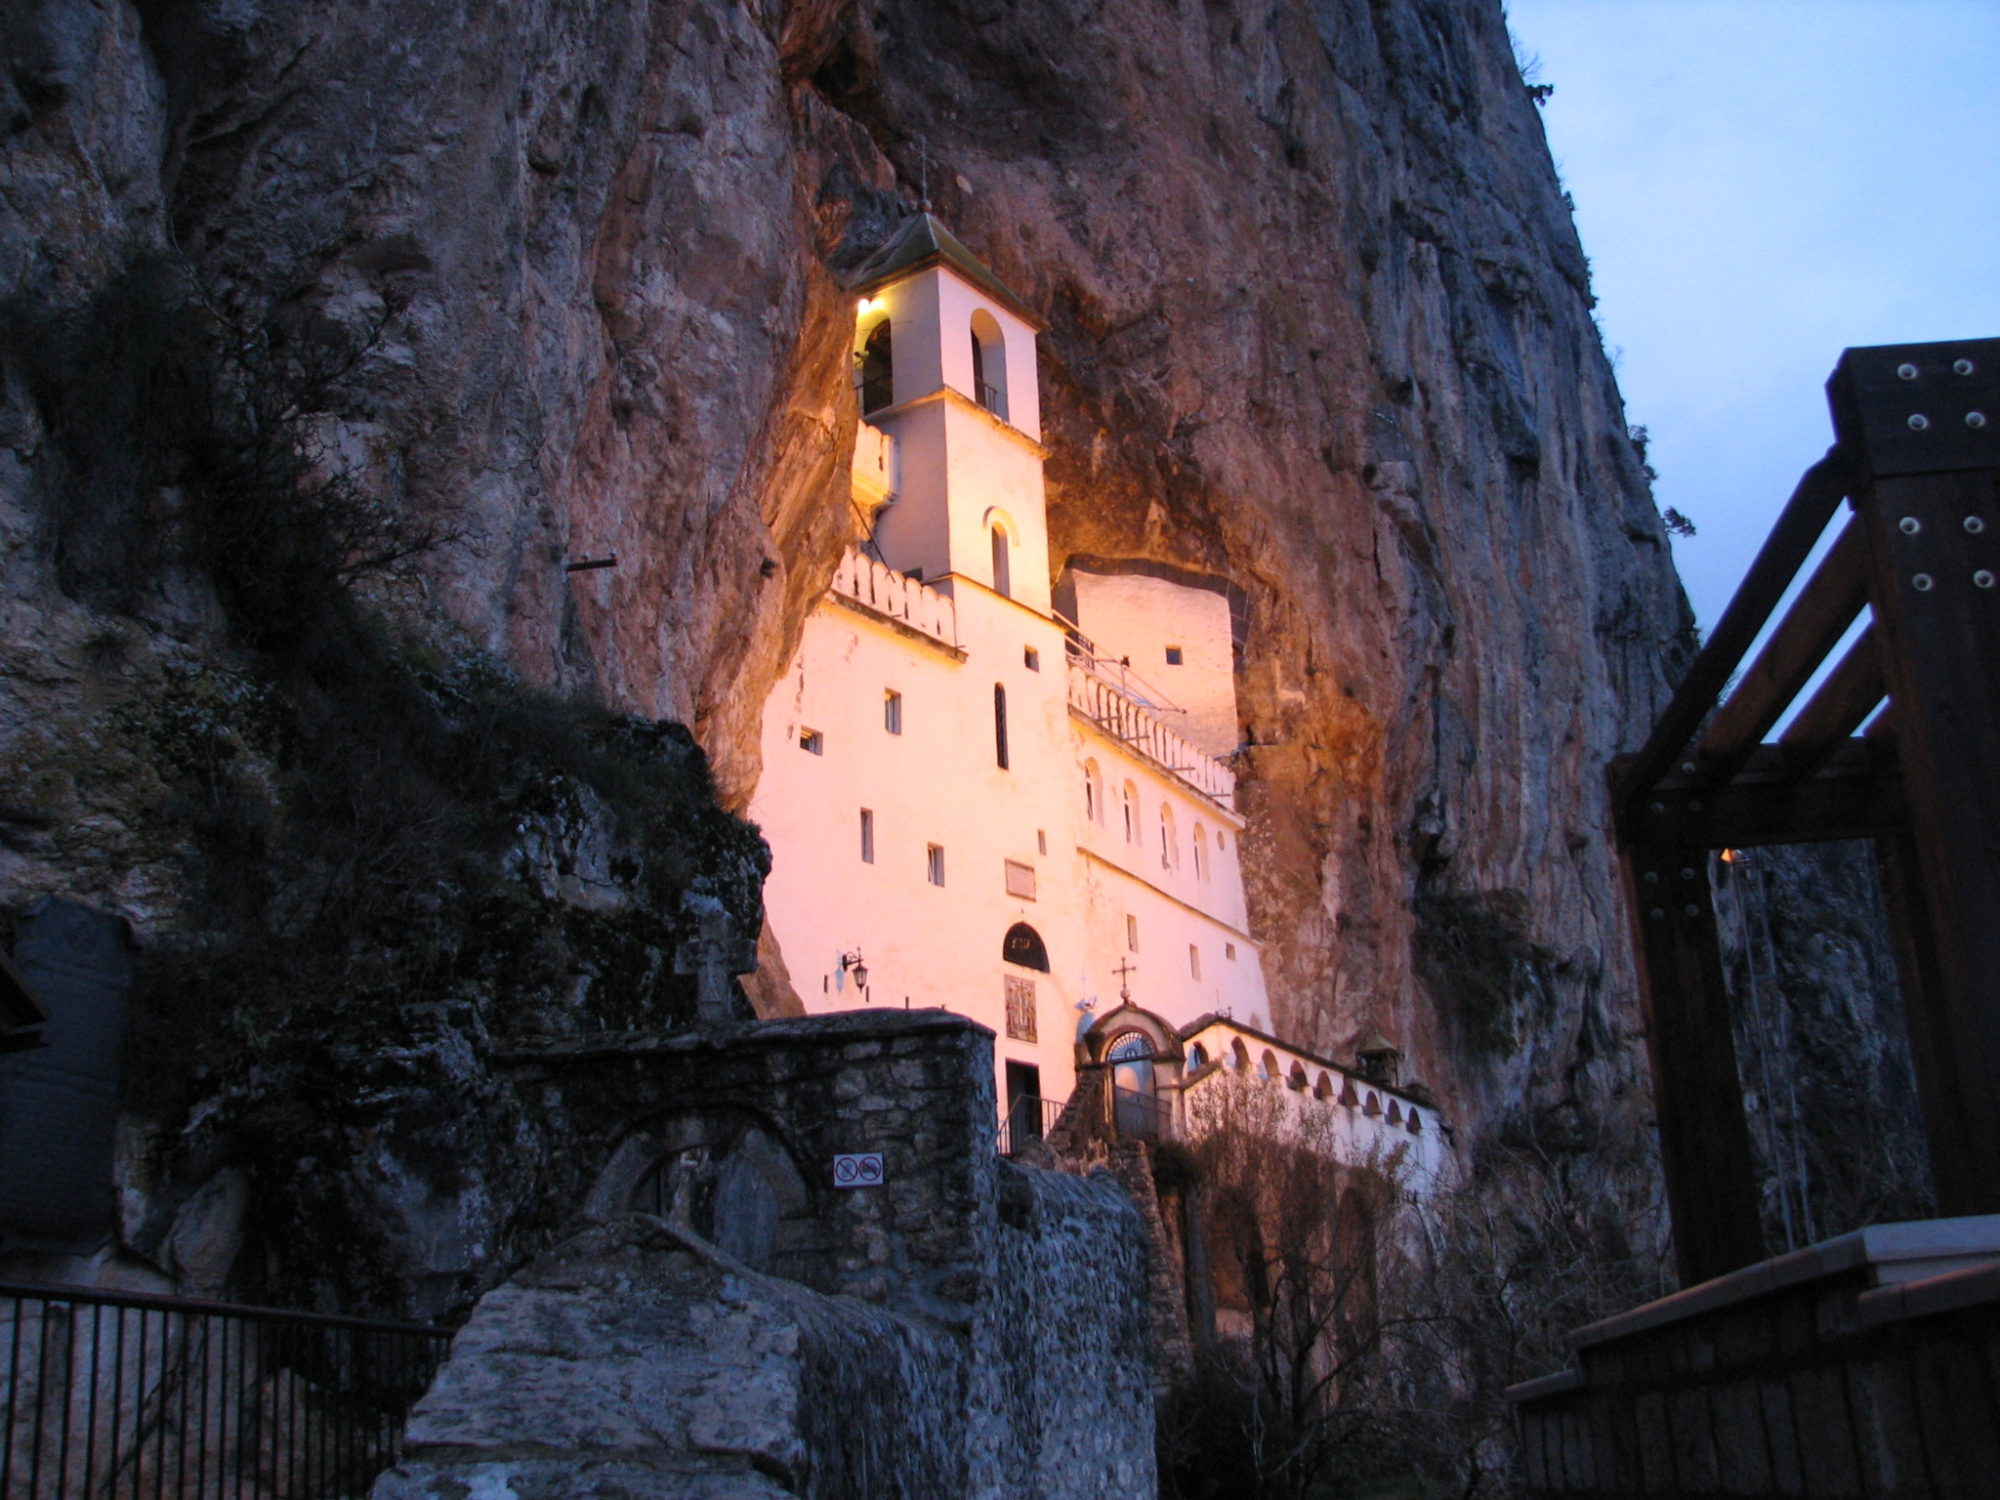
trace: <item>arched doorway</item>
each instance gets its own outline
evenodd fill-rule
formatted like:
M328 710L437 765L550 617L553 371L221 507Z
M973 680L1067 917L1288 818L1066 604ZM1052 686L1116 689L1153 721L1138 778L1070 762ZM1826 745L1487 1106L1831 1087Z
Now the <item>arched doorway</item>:
M1112 1072L1114 1126L1120 1135L1157 1140L1161 1135L1160 1108L1155 1089L1155 1053L1152 1040L1142 1032L1130 1031L1113 1040L1105 1055Z

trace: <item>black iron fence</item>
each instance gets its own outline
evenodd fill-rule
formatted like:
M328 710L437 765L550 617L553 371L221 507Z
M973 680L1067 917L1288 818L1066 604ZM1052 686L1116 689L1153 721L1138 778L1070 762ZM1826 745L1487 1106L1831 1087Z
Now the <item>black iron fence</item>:
M1007 1116L1000 1126L998 1144L1001 1155L1014 1156L1031 1141L1046 1139L1061 1114L1063 1105L1059 1102L1023 1094L1014 1098Z
M1154 1094L1114 1086L1113 1093L1113 1122L1118 1134L1125 1137L1157 1141L1171 1138L1171 1114L1168 1105Z
M438 1328L84 1289L0 1283L0 1500L337 1500L365 1495L374 1477L396 1458L405 1417L443 1360L451 1334Z

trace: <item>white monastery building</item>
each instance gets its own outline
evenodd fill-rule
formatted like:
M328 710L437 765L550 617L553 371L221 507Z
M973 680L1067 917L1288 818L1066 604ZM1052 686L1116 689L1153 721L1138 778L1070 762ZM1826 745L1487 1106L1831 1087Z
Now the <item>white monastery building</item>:
M1405 1156L1439 1150L1438 1131L1422 1136L1428 1098L1377 1076L1365 1103L1348 1073L1274 1039L1258 945L1248 931L1230 756L1237 748L1234 621L1226 587L1108 565L1067 567L1053 589L1047 539L1033 313L934 218L917 215L860 272L855 349L863 408L852 475L858 534L763 711L761 780L750 810L773 850L766 917L808 1010L942 1005L993 1029L1001 1106L1036 1135L1075 1085L1080 1061L1107 1064L1124 1105L1178 1114L1178 1092L1237 1064L1354 1112L1361 1133L1393 1129Z

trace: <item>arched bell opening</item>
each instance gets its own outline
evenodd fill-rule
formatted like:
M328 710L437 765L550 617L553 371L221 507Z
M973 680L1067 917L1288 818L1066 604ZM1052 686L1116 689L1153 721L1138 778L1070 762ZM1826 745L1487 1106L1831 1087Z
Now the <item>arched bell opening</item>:
M861 411L864 417L894 404L893 359L893 338L890 321L886 316L864 335L858 358L858 381Z
M973 313L970 325L974 396L979 405L1004 421L1008 418L1005 337L997 321L990 312L982 308Z

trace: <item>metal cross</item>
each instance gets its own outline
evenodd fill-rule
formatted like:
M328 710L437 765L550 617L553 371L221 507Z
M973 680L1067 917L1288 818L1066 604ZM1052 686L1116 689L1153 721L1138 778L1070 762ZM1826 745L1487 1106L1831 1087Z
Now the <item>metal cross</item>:
M1136 967L1127 960L1121 960L1120 964L1111 971L1118 976L1121 982L1120 993L1121 1002L1129 1002L1130 996L1127 981L1129 974L1136 971Z

